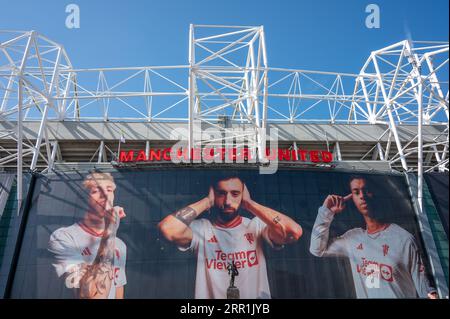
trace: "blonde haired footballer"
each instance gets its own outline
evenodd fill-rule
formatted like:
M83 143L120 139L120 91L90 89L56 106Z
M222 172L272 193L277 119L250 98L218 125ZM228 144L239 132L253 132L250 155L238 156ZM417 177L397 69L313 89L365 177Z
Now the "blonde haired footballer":
M60 228L53 232L50 238L48 249L53 255L53 266L58 276L63 278L67 288L73 289L76 297L88 299L122 299L124 295L124 287L126 283L125 267L126 263L126 244L116 236L121 218L125 217L125 213L122 207L114 206L114 193L116 186L111 173L96 173L88 174L82 184L88 193L88 208L82 220L70 226Z

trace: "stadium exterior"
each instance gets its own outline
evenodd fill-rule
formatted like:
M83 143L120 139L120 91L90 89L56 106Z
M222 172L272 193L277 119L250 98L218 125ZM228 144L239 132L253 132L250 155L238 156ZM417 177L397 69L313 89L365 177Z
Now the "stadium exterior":
M368 53L367 61L357 73L345 73L275 68L269 66L264 27L190 25L188 65L83 69L73 66L63 46L34 31L0 31L0 170L17 173L17 199L22 202L23 174L28 171L49 174L55 171L82 170L156 164L152 163L124 163L120 161L120 152L143 150L148 155L152 148L165 149L172 147L180 140L185 140L188 148L211 146L246 146L258 160L255 166L263 166L266 149L271 147L269 135L277 130L277 148L327 151L333 154L332 164L291 162L278 165L304 166L317 168L398 173L407 177L419 221L429 229L428 217L423 210L424 174L428 172L448 172L449 141L448 42L402 41ZM445 278L438 256L431 256L435 278ZM431 233L425 244L430 251L437 251Z

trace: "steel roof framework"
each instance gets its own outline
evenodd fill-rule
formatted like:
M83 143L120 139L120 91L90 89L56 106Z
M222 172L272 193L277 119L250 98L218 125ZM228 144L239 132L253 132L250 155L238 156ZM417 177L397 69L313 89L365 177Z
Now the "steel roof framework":
M44 159L51 170L58 150L58 141L48 140L47 121L120 121L153 122L177 121L189 124L185 136L190 147L207 144L216 145L218 141L203 133L201 127L206 124L231 134L232 139L243 140L261 159L265 151L267 123L314 123L349 124L362 123L387 125L380 140L388 134L388 142L384 147L378 142L373 148L373 159L387 160L399 171L417 171L420 203L424 171L448 171L448 108L449 104L448 81L448 42L415 42L406 40L372 52L358 74L274 68L269 68L263 27L204 25L191 25L189 35L189 65L116 68L74 69L63 46L34 31L24 32L0 31L0 121L11 123L13 129L0 131L0 138L18 141L16 149L1 149L9 154L0 159L0 166L13 161L17 161L18 189L20 193L24 156L32 154L32 161L28 168L35 171L38 158ZM22 121L40 121L37 139L33 141L23 140ZM398 136L397 127L403 124L417 124L417 136L405 144ZM224 117L233 123L250 125L251 130L239 135L223 126ZM423 125L444 124L445 129L435 136L424 136ZM416 167L409 166L405 158L415 156L419 159ZM397 149L395 156L389 156L392 147ZM334 146L339 153L339 140ZM429 165L430 157L434 157L433 165Z

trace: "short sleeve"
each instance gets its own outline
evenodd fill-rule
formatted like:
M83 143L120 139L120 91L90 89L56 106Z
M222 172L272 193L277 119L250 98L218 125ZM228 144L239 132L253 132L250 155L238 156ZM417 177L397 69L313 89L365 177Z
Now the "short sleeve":
M189 247L185 248L178 246L179 251L190 251L194 252L198 250L198 247L201 240L204 236L204 230L206 226L207 220L203 218L199 219L197 219L193 221L192 222L189 226L191 228L192 234L192 239L191 243Z
M66 273L70 273L75 271L78 269L78 265L82 264L84 262L72 236L62 229L58 229L51 235L48 246L48 250L53 256L52 264L59 278Z
M116 275L115 283L116 287L119 287L124 286L127 284L126 273L126 264L127 248L125 244L119 238L117 241L117 246L116 250L118 248L119 255L118 257L116 253L117 260L117 264L114 266L118 268L118 272Z

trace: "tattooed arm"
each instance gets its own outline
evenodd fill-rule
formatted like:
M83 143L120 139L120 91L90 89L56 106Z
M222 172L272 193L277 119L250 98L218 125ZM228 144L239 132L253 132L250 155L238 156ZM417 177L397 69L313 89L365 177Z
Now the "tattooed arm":
M114 278L114 263L115 243L117 230L120 222L120 215L124 216L123 209L119 207L115 207L108 212L105 221L105 230L102 237L96 257L92 265L85 265L84 274L80 281L79 297L86 299L104 299L108 297Z
M267 225L269 238L274 244L281 245L297 242L303 233L301 226L288 216L268 207L262 205L252 200L250 194L246 185L244 185L242 204L243 208L262 220Z
M191 228L189 226L192 221L205 211L211 208L214 202L214 192L212 188L210 188L209 195L201 200L181 209L174 213L166 217L159 223L158 228L166 239L180 247L185 248L190 246L193 236Z

